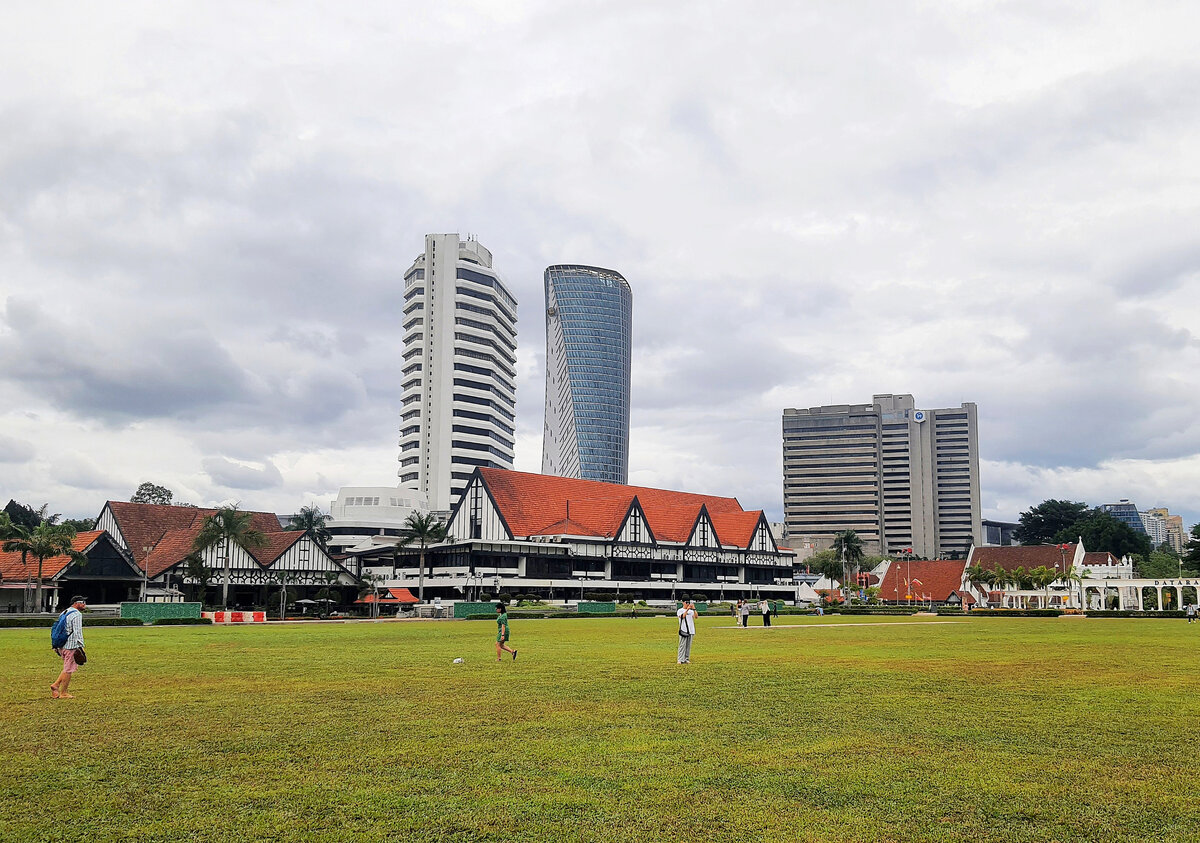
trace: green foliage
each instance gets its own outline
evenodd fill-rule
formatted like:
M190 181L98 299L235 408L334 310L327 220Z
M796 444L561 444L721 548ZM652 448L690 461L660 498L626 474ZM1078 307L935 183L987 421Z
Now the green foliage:
M1073 542L1081 538L1087 551L1107 552L1119 557L1136 553L1147 557L1151 551L1151 544L1149 538L1103 510L1096 508L1070 527L1059 531L1054 538L1054 542Z
M22 527L31 532L44 521L54 525L62 517L58 514L48 514L49 504L44 504L36 510L29 506L19 503L11 498L4 510L13 524Z
M407 518L402 529L398 546L404 547L415 544L419 546L419 568L418 599L423 602L423 592L426 563L426 548L430 545L441 543L449 538L447 525L445 521L431 513L412 512Z
M830 548L816 553L806 561L809 570L834 580L840 581L844 576L842 563L839 555Z
M222 587L222 606L228 608L228 590L230 573L229 553L233 544L249 552L264 547L268 542L264 534L253 527L253 513L239 510L236 505L221 508L205 519L193 543L193 551L199 554L216 545L220 545L221 551L220 556L224 559Z
M1192 527L1190 532L1191 538L1184 546L1185 557L1185 562L1191 566L1193 570L1200 569L1200 522Z
M142 483L131 497L129 502L147 504L168 505L172 504L173 493L170 489L148 481Z
M837 559L844 559L847 567L852 572L862 563L865 558L862 541L854 530L846 530L835 535L831 549Z
M70 528L77 533L91 531L95 529L96 519L92 518L75 519L67 518L60 522L62 526Z
M1180 576L1180 558L1174 555L1156 550L1149 553L1148 557L1143 558L1139 556L1136 566L1140 576L1147 578L1171 578Z
M1019 515L1019 525L1014 531L1014 539L1022 544L1037 545L1065 541L1076 541L1074 536L1068 539L1054 538L1064 530L1071 528L1084 517L1088 510L1087 503L1049 499ZM1089 550L1096 549L1088 546Z
M318 504L314 503L310 505L302 507L296 515L291 516L288 525L288 530L302 530L309 534L322 548L326 548L328 540L332 535L326 526L329 516L322 512Z

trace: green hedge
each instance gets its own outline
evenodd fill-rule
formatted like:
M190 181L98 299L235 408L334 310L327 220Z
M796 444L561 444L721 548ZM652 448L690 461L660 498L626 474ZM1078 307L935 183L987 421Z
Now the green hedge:
M154 620L151 625L212 625L213 621L211 618L160 617Z
M910 607L882 607L878 608L858 607L852 607L830 610L826 610L827 613L836 613L844 615L872 615L895 616L911 616L916 614L920 610Z
M1182 610L1150 611L1124 610L1088 610L1085 615L1089 618L1186 618L1186 612Z
M56 622L58 615L48 617L10 618L0 617L0 628L51 628ZM110 617L90 618L85 614L84 619L84 627L111 626L143 626L142 620L134 618L114 618Z
M1064 611L1057 609L977 609L965 614L969 616L1022 617L1060 617Z

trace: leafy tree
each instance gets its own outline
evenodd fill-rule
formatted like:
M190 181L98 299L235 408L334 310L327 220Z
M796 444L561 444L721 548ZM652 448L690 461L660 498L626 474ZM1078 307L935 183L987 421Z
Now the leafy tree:
M448 536L448 526L443 520L431 513L412 512L406 519L398 545L404 547L418 544L420 549L419 556L419 587L418 600L423 602L423 591L426 551L427 546L445 541Z
M1180 572L1180 560L1177 556L1156 550L1148 554L1144 561L1139 561L1137 566L1139 574L1145 578L1166 578L1177 577Z
M1088 511L1087 503L1049 499L1019 515L1019 525L1014 531L1014 539L1021 544L1030 545L1048 544L1059 540L1054 538L1065 530L1070 531L1076 523L1083 519ZM1076 536L1072 536L1068 541L1074 541Z
M831 582L835 579L841 581L845 575L840 556L831 549L826 549L816 553L805 562L810 571L829 578Z
M219 544L223 560L222 607L228 609L228 592L230 580L230 568L229 553L231 544L240 547L248 552L265 546L267 542L266 536L252 526L253 513L238 510L237 504L219 509L205 519L193 545L193 550L197 553L202 553L209 548Z
M52 523L48 520L43 520L36 528L23 537L12 538L4 542L3 549L8 552L21 551L23 562L29 556L37 560L36 586L35 604L39 613L43 606L43 566L46 559L58 556L67 556L73 561L82 564L86 563L86 556L74 550L73 543L76 533L72 528Z
M320 506L315 503L301 508L298 514L291 516L288 526L288 530L303 530L315 540L325 550L331 534L326 527L326 523L329 516L321 511Z
M147 481L142 483L131 497L130 502L146 504L171 505L173 497L173 492L165 487Z
M66 518L61 521L62 525L70 527L76 531L76 533L90 531L95 529L96 519L82 518L84 519L76 519Z
M1147 558L1151 551L1151 543L1148 536L1134 530L1131 526L1097 507L1070 527L1062 529L1052 540L1057 543L1073 542L1080 538L1088 551L1107 552L1119 557L1129 554L1139 554Z
M968 581L974 588L984 594L988 589L996 580L996 574L984 568L982 565L976 564L966 568L965 573Z
M1200 523L1198 523L1191 528L1191 538L1188 543L1184 545L1185 561L1195 568L1200 566Z

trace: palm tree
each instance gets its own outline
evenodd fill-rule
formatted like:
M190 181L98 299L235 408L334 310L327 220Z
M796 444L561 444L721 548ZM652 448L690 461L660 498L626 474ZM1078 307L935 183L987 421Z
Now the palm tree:
M206 602L207 588L212 576L212 571L205 562L202 554L193 551L184 558L185 573L187 577L195 582L199 593L202 609Z
M995 574L985 569L982 565L977 564L966 568L965 573L969 583L977 590L984 594L986 604L986 588L983 586L990 586L995 580Z
M33 556L37 561L35 606L38 612L42 611L43 578L43 564L46 559L58 556L68 556L72 561L86 564L86 556L74 550L73 544L76 534L74 529L66 526L54 524L52 520L48 519L42 521L32 532L26 531L25 535L6 540L3 545L3 549L8 552L21 551L23 566L27 556Z
M862 541L853 530L847 530L835 535L832 547L835 553L841 560L843 568L856 573L864 557ZM848 578L844 569L843 574L843 588L848 588Z
M289 530L303 530L319 544L322 549L326 549L327 541L332 536L326 525L329 515L323 513L318 504L314 503L308 506L301 507L300 512L290 518L288 526Z
M423 590L425 567L425 551L427 546L445 541L448 536L447 524L441 519L431 513L421 513L413 512L407 518L402 529L398 546L405 547L419 543L419 587L418 600L423 602Z
M1032 585L1044 587L1044 599L1042 608L1048 608L1049 594L1049 585L1058 579L1059 575L1057 570L1053 568L1045 566L1039 566L1032 569L1029 573Z
M8 513L0 511L0 541L4 542L0 546L6 552L20 551L22 570L25 575L26 586L23 595L22 612L28 612L31 608L29 604L31 584L30 573L27 566L28 547L27 542L30 537L30 530L22 525L12 521Z
M253 513L240 511L236 504L219 509L212 515L206 518L193 544L193 550L199 554L219 543L223 560L222 607L228 610L228 592L230 580L230 570L229 553L231 543L249 552L265 546L267 542L266 536L253 527Z

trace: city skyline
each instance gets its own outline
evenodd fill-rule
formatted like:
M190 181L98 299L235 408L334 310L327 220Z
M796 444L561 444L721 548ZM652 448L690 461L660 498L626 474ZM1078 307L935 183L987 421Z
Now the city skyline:
M365 7L352 19L330 3L296 14L234 4L75 10L68 21L41 6L9 10L10 45L0 69L0 459L0 496L84 518L149 479L200 505L231 501L282 512L334 498L339 487L395 484L404 270L426 232L457 231L482 239L517 301L540 301L543 268L564 262L617 267L639 287L633 324L630 484L724 494L782 520L779 413L890 391L915 394L931 408L978 402L982 517L1007 521L1047 497L1168 507L1190 527L1200 519L1200 273L1194 234L1200 222L1200 117L1190 105L1199 75L1193 9L1098 3L1071 17L1020 7L959 9L907 3L808 10L698 3L684 16L627 2L574 11L536 2L512 8ZM517 349L516 469L540 468L545 369L543 319L525 318Z

